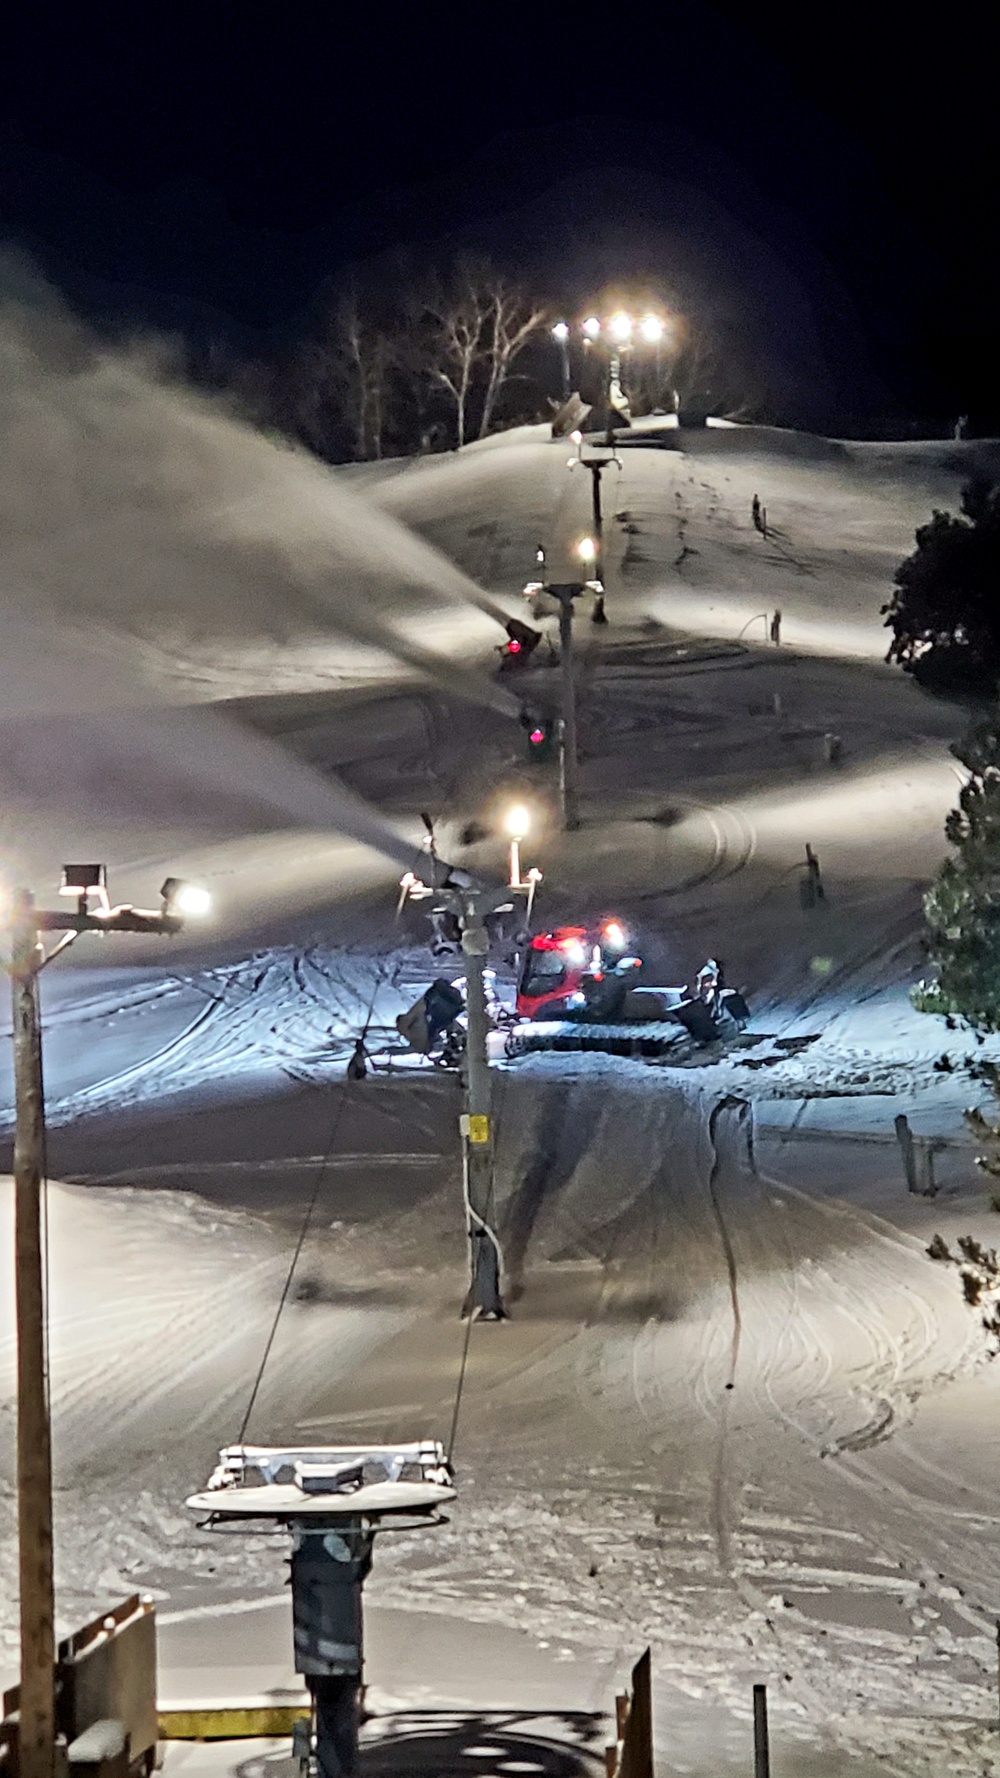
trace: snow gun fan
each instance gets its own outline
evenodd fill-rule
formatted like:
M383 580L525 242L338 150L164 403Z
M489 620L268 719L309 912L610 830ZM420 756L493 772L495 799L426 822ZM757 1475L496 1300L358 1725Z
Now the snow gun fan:
M542 632L531 627L516 619L509 619L505 625L508 641L499 647L501 671L516 670L527 666L542 639Z

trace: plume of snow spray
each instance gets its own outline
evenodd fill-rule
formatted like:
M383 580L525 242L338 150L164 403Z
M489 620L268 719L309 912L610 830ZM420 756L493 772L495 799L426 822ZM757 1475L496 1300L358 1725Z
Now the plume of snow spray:
M6 466L0 489L0 695L5 716L148 712L147 726L177 777L203 792L244 796L286 821L344 832L402 862L413 855L394 828L353 795L220 714L176 712L176 705L246 693L246 664L271 654L284 688L329 689L332 675L321 663L362 647L383 657L385 677L397 679L399 663L476 702L513 715L517 706L507 693L404 633L447 614L463 654L496 638L481 612L492 604L464 574L405 527L338 485L334 474L301 452L280 448L212 403L165 382L142 355L100 347L20 261L0 264L0 427ZM75 761L61 756L60 770L72 776Z

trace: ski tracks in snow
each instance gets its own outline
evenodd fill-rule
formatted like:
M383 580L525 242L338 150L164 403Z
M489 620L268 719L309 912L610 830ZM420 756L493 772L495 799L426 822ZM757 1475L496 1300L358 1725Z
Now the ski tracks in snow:
M391 987L382 964L370 956L335 956L315 951L276 950L236 966L210 972L186 984L205 996L205 1003L186 1028L161 1049L131 1067L60 1100L49 1102L49 1121L53 1126L100 1113L117 1112L153 1100L276 1072L302 1084L315 1084L341 1065L365 1019L366 1012L383 984L391 998Z

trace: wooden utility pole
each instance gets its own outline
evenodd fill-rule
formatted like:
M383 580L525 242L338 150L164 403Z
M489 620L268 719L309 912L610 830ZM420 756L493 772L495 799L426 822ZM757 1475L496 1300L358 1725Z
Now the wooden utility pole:
M108 905L103 866L66 866L63 891L75 900L73 909L41 910L27 890L16 894L10 919L13 1047L16 1109L14 1156L15 1218L15 1293L17 1349L17 1463L20 1639L19 1778L55 1778L55 1641L52 1472L43 1204L42 1196L45 1167L45 1123L38 976L44 965L83 931L175 934L183 926L182 894L191 887L172 877L163 885L160 911ZM41 934L58 931L60 940L46 958ZM99 894L101 907L90 910L90 895Z
M41 1193L44 1167L44 1108L38 986L41 951L32 896L19 896L13 918L11 964L16 1121L14 1153L15 1209L15 1283L17 1339L17 1466L21 1656L19 1716L19 1778L53 1778L55 1754L55 1662L52 1476Z

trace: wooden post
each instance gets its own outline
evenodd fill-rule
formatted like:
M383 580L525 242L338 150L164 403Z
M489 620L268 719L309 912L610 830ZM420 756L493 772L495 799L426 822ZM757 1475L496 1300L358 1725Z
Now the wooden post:
M632 1677L632 1692L623 1741L619 1772L620 1778L653 1778L653 1738L651 1688L651 1653L648 1648L633 1668Z
M19 1778L54 1778L55 1720L55 1657L51 1445L47 1367L46 1316L41 1194L44 1151L44 1105L38 995L39 940L32 896L19 896L13 919L11 968L16 1119L13 1169L15 1189L15 1281L17 1344L17 1465L20 1613Z
M767 1689L765 1684L755 1684L753 1690L754 1742L755 1778L770 1778L769 1737L767 1707Z
M919 1193L919 1184L913 1137L907 1116L901 1113L894 1118L895 1134L900 1147L905 1177L908 1191L912 1193Z

